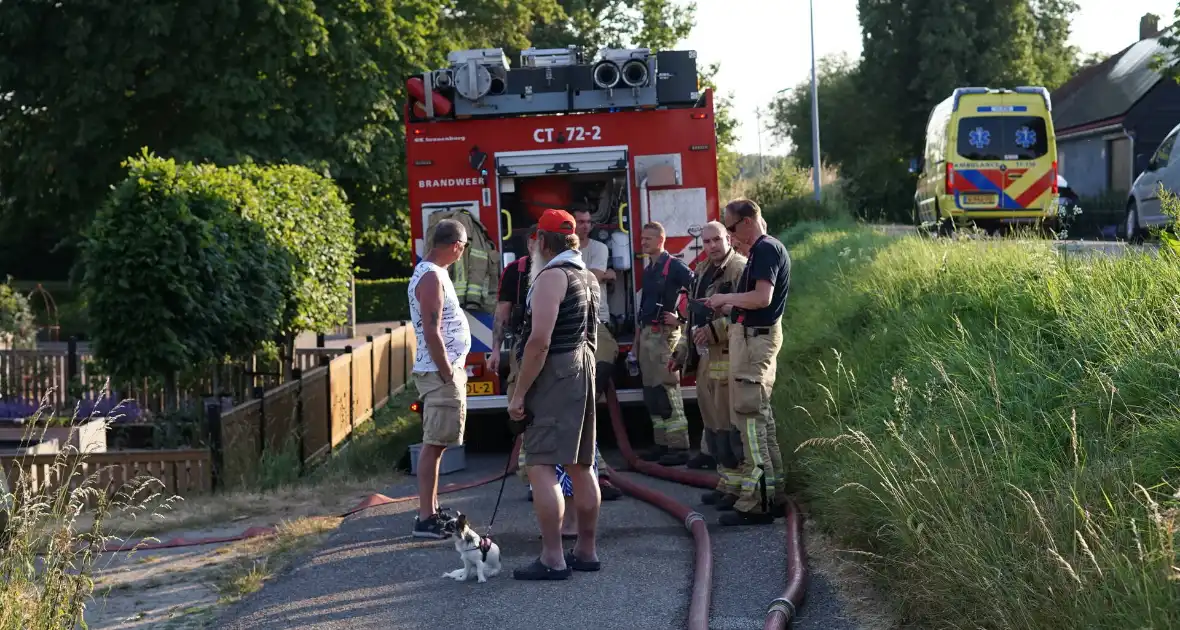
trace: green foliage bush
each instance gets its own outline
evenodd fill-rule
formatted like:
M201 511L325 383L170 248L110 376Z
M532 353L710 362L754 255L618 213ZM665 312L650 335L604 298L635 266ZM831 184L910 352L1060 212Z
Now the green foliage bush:
M89 307L95 356L108 374L117 379L160 377L166 378L208 362L251 354L265 342L294 332L301 325L313 329L342 323L348 296L347 281L354 253L348 207L330 181L301 167L247 165L223 168L164 160L146 152L127 161L128 173L86 231L81 249L82 295Z
M746 196L754 200L763 208L768 208L792 198L799 197L809 194L811 190L811 185L809 173L793 164L790 160L784 160L761 176L754 179L746 192Z
M356 280L356 305L358 322L378 322L408 320L410 316L409 311L408 286L409 278L391 278L387 279Z
M852 219L853 213L848 207L838 187L822 191L820 200L816 200L811 193L786 198L768 207L763 206L763 213L770 233L777 233L800 223L817 221L838 222Z
M280 318L280 333L293 334L306 330L325 330L342 323L349 303L349 287L355 255L353 221L342 191L329 179L305 168L291 165L271 166L244 165L230 169L240 174L258 191L260 204L243 206L240 210L242 218L261 228L266 234L272 249L284 252L287 269L276 277L287 279L287 284L281 288L286 302Z
M9 282L0 285L0 347L7 343L16 348L31 347L35 340L36 331L33 315L28 302L24 295L13 289Z
M1180 292L1180 268L1171 256L1063 258L1050 243L957 241L891 237L868 227L831 228L802 223L783 236L792 245L793 279L774 400L788 476L803 491L813 516L878 575L908 622L920 627L1028 628L1180 627L1178 573L1180 415L1174 400L1180 388L1180 318L1175 299Z

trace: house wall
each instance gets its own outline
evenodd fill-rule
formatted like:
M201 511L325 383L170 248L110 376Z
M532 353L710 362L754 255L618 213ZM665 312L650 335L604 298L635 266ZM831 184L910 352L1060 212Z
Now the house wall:
M1124 124L1135 136L1135 176L1143 172L1149 159L1162 141L1180 121L1180 83L1168 80L1162 80L1153 88L1128 111Z
M1108 188L1108 173L1107 142L1101 134L1080 138L1063 140L1059 139L1057 143L1059 169L1073 191L1083 196L1099 195Z

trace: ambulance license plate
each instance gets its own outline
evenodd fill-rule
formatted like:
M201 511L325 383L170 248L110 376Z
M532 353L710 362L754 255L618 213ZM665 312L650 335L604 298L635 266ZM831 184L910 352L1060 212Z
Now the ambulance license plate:
M495 392L492 381L479 381L477 382L470 382L466 383L466 393L468 396L491 395Z
M998 199L996 195L992 194L964 194L962 198L964 204L969 205L980 205L993 206L997 205Z

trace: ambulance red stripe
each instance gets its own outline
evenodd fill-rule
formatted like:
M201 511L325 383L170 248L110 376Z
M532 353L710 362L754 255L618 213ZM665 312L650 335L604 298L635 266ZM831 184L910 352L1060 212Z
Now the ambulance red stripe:
M1053 171L1049 171L1044 174L1016 199L1017 205L1022 208L1027 208L1037 200L1050 186L1056 177Z

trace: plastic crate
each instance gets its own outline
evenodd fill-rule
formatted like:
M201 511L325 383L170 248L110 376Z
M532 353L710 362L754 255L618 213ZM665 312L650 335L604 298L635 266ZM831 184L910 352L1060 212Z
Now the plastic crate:
M465 447L462 445L458 446L452 446L445 449L442 456L439 469L440 476L459 471L465 470L466 466ZM423 444L421 443L410 445L409 450L411 471L411 475L416 476L419 453Z

